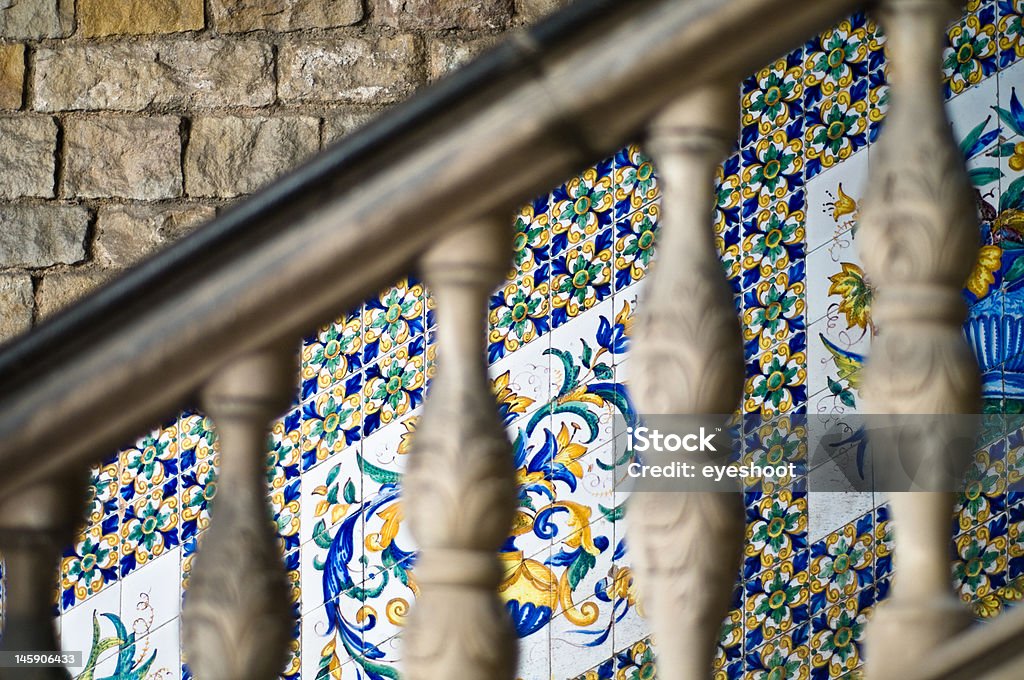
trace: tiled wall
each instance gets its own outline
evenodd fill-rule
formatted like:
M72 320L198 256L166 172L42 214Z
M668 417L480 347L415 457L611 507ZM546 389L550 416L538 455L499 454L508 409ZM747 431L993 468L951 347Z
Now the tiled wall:
M624 505L611 471L615 414L628 413L629 333L662 208L656 175L640 149L632 145L522 209L517 217L515 268L492 299L488 350L494 384L515 449L521 488L516 528L500 554L507 568L502 592L521 636L521 679L649 678L653 669L647 628L638 610L624 538ZM714 227L744 323L748 371L742 409L751 414L842 414L856 410L859 367L871 341L870 290L854 246L858 209L887 102L882 37L873 23L857 15L743 82L743 130L736 151L723 165ZM304 342L302 385L293 410L274 427L267 478L300 618L287 677L395 678L402 621L415 599L415 543L403 520L399 493L411 437L434 367L432 300L419 282L408 279ZM134 646L118 659L115 645L99 656L97 674L124 677L156 655L147 678L188 675L179 651L179 607L196 547L202 541L215 486L216 443L203 416L188 412L94 471L94 498L87 528L65 555L58 609L65 648L88 651L114 635ZM865 622L890 585L892 545L884 499L870 493L807 493L800 479L746 493L748 539L742 572L715 666L720 678L827 678L856 672ZM1024 405L1021 357L1023 254L1024 114L1016 89L1024 96L1024 1L971 2L967 15L951 29L945 68L949 110L979 191L984 248L964 294L972 304L967 334L983 363L988 408L1020 412ZM1024 440L1016 435L996 440L978 456L955 522L953 573L957 588L981 618L1024 596L1024 507L1006 485L1019 479ZM743 432L749 454L799 456L797 423L776 420L775 426Z

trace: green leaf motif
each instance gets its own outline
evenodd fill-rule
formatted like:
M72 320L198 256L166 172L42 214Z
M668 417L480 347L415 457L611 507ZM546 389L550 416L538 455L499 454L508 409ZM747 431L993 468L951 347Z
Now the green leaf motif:
M1024 278L1024 257L1019 257L1014 262L1006 273L1005 278L1006 282L1012 282Z
M624 518L625 514L625 505L621 505L613 509L607 508L601 505L598 505L599 510L606 519L612 522L618 521Z
M401 482L401 474L388 471L373 465L365 460L358 452L356 455L358 465L361 472L371 478L370 479L379 484L392 484Z
M1003 211L1011 209L1024 209L1024 205L1022 205L1022 195L1024 195L1024 177L1020 177L1012 182L1009 186L1003 193L1000 204L1000 210Z
M997 168L976 168L969 170L969 176L974 186L979 188L997 181L1002 177L1003 173Z
M331 469L325 482L325 486L330 486L337 478L340 473L341 466L340 464L335 466Z
M326 523L324 519L320 519L314 527L313 533L316 544L321 548L326 549L330 548L332 542L331 538L326 529Z
M840 401L845 405L851 408L855 408L856 406L855 399L852 393L849 389L844 389L839 395Z
M596 564L596 557L585 550L580 550L579 554L570 567L567 574L569 584L571 589L575 590L586 575Z

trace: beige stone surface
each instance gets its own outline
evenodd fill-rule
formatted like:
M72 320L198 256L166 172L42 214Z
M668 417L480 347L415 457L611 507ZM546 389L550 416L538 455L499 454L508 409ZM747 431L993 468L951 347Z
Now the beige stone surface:
M169 79L173 82L175 94L168 103L178 106L210 107L229 106L257 107L272 104L275 100L274 58L270 44L253 40L219 40L178 40L158 47L159 61L170 66Z
M388 103L407 97L419 82L415 39L408 34L375 38L365 37L340 37L329 40L295 40L282 44L279 51L279 96L285 102L311 102Z
M0 198L10 199L25 196L49 198L54 196L55 158L57 134L57 126L52 118L40 116L20 116L16 117L0 117Z
M44 276L40 282L36 291L36 298L37 318L43 319L70 305L111 278L112 270L84 269L70 271L54 273Z
M9 39L34 39L64 37L71 32L74 20L74 0L0 0L0 38Z
M153 106L262 106L274 102L274 79L273 56L270 46L259 41L197 40L173 40L160 44L149 42L122 44L116 43L73 47L41 48L36 53L34 75L34 106L43 111L81 110L104 110L137 111Z
M91 37L121 34L144 34L167 33L200 30L205 26L203 0L78 0L78 23L83 35Z
M490 37L467 40L462 40L449 37L431 39L428 44L427 55L427 69L428 77L432 80L436 80L466 63L495 43L495 39Z
M515 0L515 10L517 19L526 23L533 23L556 10L567 3L566 0Z
M211 12L216 30L225 33L263 30L284 32L312 28L333 28L354 24L363 18L362 0L210 0Z
M0 205L0 267L43 267L58 264L72 264L86 259L85 243L90 217L88 211L81 207L61 205Z
M372 4L372 18L377 22L390 26L405 29L427 29L436 30L460 28L466 30L498 30L506 27L511 19L513 8L512 0L369 0Z
M180 122L179 118L166 116L143 118L116 116L106 117L75 118L67 121L64 138L66 153L63 189L66 194L85 198L118 197L137 199L158 199L179 197L182 191Z
M32 322L34 302L32 278L26 274L0 274L0 342L7 340L29 329Z
M193 205L159 206L140 204L116 204L101 207L97 214L95 252L96 259L101 266L120 268L129 267L148 255L180 237L200 224L211 219L216 214L212 206Z
M190 196L213 197L232 197L253 192L268 182L294 166L319 148L319 119L309 117L255 118L225 117L211 117L194 119L185 160L186 190Z
M323 141L325 145L333 142L363 126L381 114L382 109L374 108L349 108L337 110L325 116L323 127Z
M24 45L15 43L13 44L0 44L0 108L7 109L18 109L22 106L25 74L25 54Z

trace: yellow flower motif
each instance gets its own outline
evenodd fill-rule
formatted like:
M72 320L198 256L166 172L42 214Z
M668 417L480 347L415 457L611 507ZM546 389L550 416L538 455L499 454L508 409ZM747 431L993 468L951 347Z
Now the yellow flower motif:
M848 216L855 221L858 215L858 205L855 199L844 192L841 182L837 188L837 194L833 202L826 204L825 208L831 208L831 216L834 222L839 224L841 219Z
M862 269L854 263L841 263L842 271L829 277L831 285L828 291L829 295L837 295L842 297L837 310L845 315L847 323L850 328L856 326L866 330L870 321L870 311L872 294Z
M557 447L557 452L554 458L554 462L565 466L575 477L580 478L583 476L583 471L582 466L578 459L582 457L587 453L587 449L584 445L571 441L571 435L567 426L563 423L556 437Z
M507 371L493 380L493 388L499 404L507 405L509 413L523 414L529 406L535 403L533 399L519 395L509 387L510 381L510 372Z
M1016 602L1024 600L1024 580L1019 578L1000 588L997 595L1003 600L1009 602Z
M593 404L599 408L603 408L605 404L605 400L600 396L587 391L588 385L581 385L570 392L557 399L558 403L561 404L579 402L584 402Z
M984 619L993 617L998 614L1001 608L1001 603L998 597L994 594L988 594L977 600L974 604L974 609L977 616Z
M967 285L968 290L978 298L984 297L995 282L994 274L1001 266L1002 249L998 246L992 245L986 245L981 248L973 270L968 278Z

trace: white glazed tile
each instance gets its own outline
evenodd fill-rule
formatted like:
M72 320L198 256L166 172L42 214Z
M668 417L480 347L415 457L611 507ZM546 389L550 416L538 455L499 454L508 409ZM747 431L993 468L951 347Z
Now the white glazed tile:
M842 239L841 235L853 227L857 218L857 210L864 193L868 176L869 155L866 149L854 154L848 159L811 179L807 185L806 227L807 253Z
M362 497L362 486L363 476L358 466L357 447L306 472L301 479L301 500L300 513L301 545L313 540L318 531L331 529L356 512Z
M994 103L1001 100L998 90L998 78L990 77L977 86L966 91L950 100L946 105L947 114L952 122L955 138L960 141L977 126L989 118L998 126L997 117L992 108ZM995 125L990 125L988 129L993 129ZM1010 99L1007 94L1007 104Z
M594 597L596 590L607 590L612 578L614 553L617 528L602 508L611 511L614 507L614 478L611 470L604 470L597 463L598 459L606 460L611 458L611 445L582 457L579 461L583 474L578 478L576 491L571 493L564 485L557 485L558 501L572 503L571 512L560 512L552 516L551 521L557 530L552 547L552 559L573 554L582 549L593 556L594 563L572 591L573 598L580 601ZM569 566L552 566L556 574L561 575Z
M551 464L544 456L553 455L551 448L554 444L548 442L549 438L554 440L558 431L552 427L553 419L549 413L536 420L517 420L508 429L509 438L518 447L525 450L517 450L516 455L524 459L518 472L525 477L521 491L527 500L522 502L519 512L523 513L530 519L516 522L521 525L529 524L530 530L512 537L512 545L505 548L511 552L517 552L526 557L530 557L549 550L552 539L547 535L541 536L537 524L534 520L539 511L550 504L551 500L547 486L549 476L546 472ZM563 486L563 482L556 482L556 486ZM547 559L546 553L543 559Z
M330 644L333 640L333 651L343 680L354 680L358 677L355 664L352 657L341 642L336 631L331 631L326 606L324 605L304 615L301 621L301 677L308 678L325 677L318 674L322 664L329 665L329 661L323 661L324 657L331 654ZM333 608L338 603L330 603Z
M405 471L411 454L413 437L417 425L422 414L422 406L368 436L362 443L362 456L366 466L363 483L365 496L370 496L377 492L383 482L372 479L369 472L373 472L378 476L390 479L390 475L401 476Z
M322 539L326 547L322 547L315 539L303 545L300 552L300 583L302 587L301 610L304 614L324 604L327 600L336 597L337 593L324 593L324 575L326 570L335 570L330 582L335 583L342 581L343 577L339 571L344 566L349 572L350 586L359 584L366 576L366 569L362 563L364 553L363 548L363 525L361 521L356 521L351 538L353 553L349 560L342 565L341 552L346 539L340 533L346 529L346 525L339 524L327 530ZM335 557L335 563L331 562L332 550Z
M640 613L636 605L632 603L623 614L617 614L622 618L617 618L613 625L613 644L615 650L620 650L651 635L650 624Z
M551 337L551 349L568 352L579 367L585 347L589 347L592 353L597 354L601 349L596 340L602 317L609 322L614 321L616 309L614 299L609 297L552 332ZM552 356L551 370L553 386L556 391L561 386L565 375L563 363ZM578 380L581 385L599 380L592 371L581 365ZM615 356L606 352L597 362L603 361L612 367Z
M415 595L411 587L402 582L395 574L393 570L381 570L370 574L362 586L364 592L374 595L361 602L360 610L364 617L364 628L363 637L367 646L372 644L385 653L384 659L398 659L397 641L392 642L402 631L406 617L415 601ZM368 618L373 617L372 626Z
M551 621L551 673L553 678L572 678L585 672L613 655L611 627L612 623L612 604L595 598L582 602L578 602L576 610L571 617L564 614Z
M834 531L855 520L871 510L873 506L873 495L869 492L813 492L808 493L808 541L812 543L822 539Z
M549 680L553 677L551 669L551 628L549 624L530 635L519 640L519 660L516 678L520 680Z
M498 390L507 389L506 396L526 399L529 403L517 408L516 419L525 418L549 402L555 392L551 369L551 359L547 352L550 347L550 333L524 346L519 350L497 361L488 368L488 373Z
M180 649L181 631L181 618L175 618L143 636L137 638L134 653L133 668L137 669L152 658L152 663L145 677L157 680L174 680L181 677L181 653Z
M866 480L871 480L873 475L870 458L865 457L862 470L859 462L856 442L830 449L829 454L823 458L820 452L812 454L808 483L808 542L813 543L869 512L874 506L874 497ZM837 426L831 441L846 441L852 433L847 426Z
M119 619L121 591L122 584L119 582L81 603L61 616L61 650L69 652L82 652L83 663L88 661L93 644L93 619L94 613L100 623L101 639L116 635L114 624L105 615L111 615ZM95 668L95 677L106 677L112 675L116 667L117 648L113 648L100 655L99 660ZM82 673L86 668L69 668L73 676Z
M146 630L155 630L180 615L181 590L179 577L181 554L180 548L176 548L171 551L142 566L122 580L120 612L122 620L130 630L135 623L145 624Z
M850 376L859 387L860 373L849 374L851 369L863 363L858 357L868 356L871 339L870 331L857 326L849 327L843 314L826 316L810 326L807 333L808 349L807 367L808 373L807 383L809 399L813 402L820 393L829 389L829 380L838 381L844 388L849 387L855 399L859 396L858 389L850 386L851 378L841 379L841 376ZM833 412L832 406L844 413L853 411L838 396L832 395L835 402L826 412ZM817 406L808 413L822 413Z
M1002 71L998 75L998 85L999 107L1009 110L1012 96L1015 89L1019 100L1024 101L1024 61L1019 61L1008 68ZM1009 137L1013 133L1009 133L1005 136ZM985 86L989 86L986 80Z

